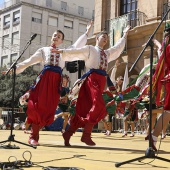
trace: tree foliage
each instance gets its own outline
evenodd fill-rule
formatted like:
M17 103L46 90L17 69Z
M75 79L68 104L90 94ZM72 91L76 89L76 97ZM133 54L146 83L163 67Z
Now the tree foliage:
M20 98L29 88L32 85L38 74L38 72L34 70L33 69L32 67L28 67L25 71L20 74L16 75L15 83L14 102L14 107L18 107L19 96ZM7 74L9 75L6 75L0 74L0 107L12 107L12 98L13 82L14 80L13 75ZM0 72L1 74L2 70L5 70L5 68L0 68Z

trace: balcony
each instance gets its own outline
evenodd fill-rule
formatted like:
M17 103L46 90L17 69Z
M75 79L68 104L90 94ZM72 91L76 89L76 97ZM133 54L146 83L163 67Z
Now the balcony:
M146 20L147 18L146 14L142 12L137 10L137 11L126 14L116 18L112 19L106 21L106 29L109 33L110 31L110 27L111 23L115 23L117 25L118 23L118 26L121 22L122 27L125 27L125 25L130 25L132 29L133 28L137 26L140 26L146 24Z
M131 27L132 28L146 24L146 21L147 17L144 13L139 11L134 11L136 12L132 12L113 19L107 20L106 23L105 28L108 33L110 33L110 46L113 46L118 40L118 39L122 37L122 33L124 29L127 26L125 25L130 25Z

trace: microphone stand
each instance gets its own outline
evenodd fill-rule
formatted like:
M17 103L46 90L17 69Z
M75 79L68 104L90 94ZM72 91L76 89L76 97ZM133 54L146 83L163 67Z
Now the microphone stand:
M149 148L146 150L145 155L146 156L143 156L130 160L118 163L115 164L115 167L118 167L124 164L133 162L138 160L139 162L144 159L148 158L157 159L168 162L170 162L170 160L161 157L155 156L155 152L152 147L152 132L151 134L152 128L152 73L153 55L153 47L154 45L152 40L157 31L161 25L162 23L165 19L170 10L170 7L167 12L165 14L161 21L153 33L150 37L141 53L140 53L138 57L130 69L129 72L133 69L140 58L144 52L147 47L149 46L150 48L150 91L149 98L150 96L149 111L150 115L149 126Z
M8 145L6 145L1 146L5 149L20 149L19 147L14 145L12 147L11 142L13 142L14 142L28 146L33 147L35 150L36 148L36 146L28 145L30 144L23 143L14 139L13 129L14 113L14 108L15 92L15 87L16 71L16 66L18 61L29 46L31 43L31 41L36 37L34 37L30 39L27 43L24 49L17 59L14 62L8 70L6 74L6 75L10 73L12 70L13 76L13 80L12 95L12 111L11 122L10 131L10 135L7 140L3 141L0 142L1 143L2 143L10 142Z

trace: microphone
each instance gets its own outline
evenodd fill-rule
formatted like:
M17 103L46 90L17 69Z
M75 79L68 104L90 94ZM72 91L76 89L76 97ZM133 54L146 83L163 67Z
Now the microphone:
M31 37L30 41L32 41L34 39L36 39L34 38L38 35L37 34L33 34Z

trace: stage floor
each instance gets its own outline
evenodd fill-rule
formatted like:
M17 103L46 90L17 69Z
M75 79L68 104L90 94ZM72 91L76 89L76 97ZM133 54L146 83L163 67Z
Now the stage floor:
M15 145L20 147L20 149L4 149L3 146L9 144L9 142L5 143L1 143L0 152L0 163L4 162L8 162L9 156L12 163L16 159L24 162L23 153L28 160L31 152L32 157L30 161L33 163L33 166L26 168L25 167L22 169L33 169L37 170L44 169L41 167L47 167L52 166L59 170L63 169L68 170L110 170L117 169L136 170L142 169L152 170L165 168L168 169L170 168L170 161L166 162L158 159L147 158L141 161L142 162L137 161L130 163L122 165L116 169L115 165L118 162L122 162L136 158L144 156L147 149L149 145L149 142L144 140L145 135L137 134L132 139L130 135L122 139L122 133L112 133L111 136L106 136L102 133L92 133L92 137L95 143L96 141L96 146L89 147L80 141L81 136L82 132L76 132L71 139L70 143L73 145L70 147L65 147L63 144L63 140L61 132L51 131L40 131L40 141L39 139L40 146L37 147L37 149L15 142L11 142L11 146ZM161 143L160 150L158 156L162 158L170 159L170 136L167 136ZM29 135L20 130L14 130L13 133L15 135L14 140L27 144L28 138ZM0 130L0 142L7 140L10 135L10 130ZM157 149L159 145L159 141L157 145ZM64 167L66 168L59 168Z

